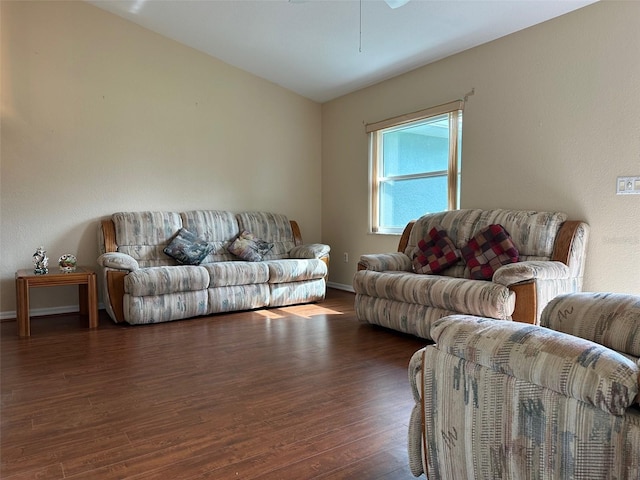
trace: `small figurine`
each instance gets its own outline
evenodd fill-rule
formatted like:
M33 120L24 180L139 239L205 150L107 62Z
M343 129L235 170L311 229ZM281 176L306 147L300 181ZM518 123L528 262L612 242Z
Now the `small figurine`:
M33 255L34 269L34 274L48 274L48 258L43 246L40 246Z
M76 271L77 260L74 254L65 254L60 257L58 262L60 270L65 273L72 272Z

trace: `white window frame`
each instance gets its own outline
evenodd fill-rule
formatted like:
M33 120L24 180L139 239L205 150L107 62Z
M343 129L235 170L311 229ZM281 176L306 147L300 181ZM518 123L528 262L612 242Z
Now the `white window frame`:
M370 186L369 190L370 202L370 233L379 234L401 234L404 227L400 228L385 228L379 224L380 196L380 187L381 179L379 172L383 172L382 161L382 133L404 126L447 114L449 121L449 157L447 175L448 180L447 195L448 210L459 210L459 184L460 174L458 165L460 125L464 104L464 100L458 100L412 113L391 118L378 122L367 124L365 130L369 137L369 156ZM432 176L434 171L423 174L412 175L416 178Z

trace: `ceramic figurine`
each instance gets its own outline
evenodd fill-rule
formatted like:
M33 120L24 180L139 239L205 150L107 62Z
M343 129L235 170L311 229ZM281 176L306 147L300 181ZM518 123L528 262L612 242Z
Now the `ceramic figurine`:
M48 258L43 246L40 246L33 255L34 269L34 274L48 274Z
M63 254L59 259L59 267L62 272L74 272L76 269L77 261L76 257L72 254Z

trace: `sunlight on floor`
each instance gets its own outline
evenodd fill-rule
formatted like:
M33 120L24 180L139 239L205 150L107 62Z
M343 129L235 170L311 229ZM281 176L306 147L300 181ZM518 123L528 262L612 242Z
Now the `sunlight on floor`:
M320 315L343 315L343 312L324 307L320 305L312 304L307 304L303 305L299 305L274 309L257 310L256 313L269 319L275 319L282 318L286 315L295 315L301 317L309 318Z

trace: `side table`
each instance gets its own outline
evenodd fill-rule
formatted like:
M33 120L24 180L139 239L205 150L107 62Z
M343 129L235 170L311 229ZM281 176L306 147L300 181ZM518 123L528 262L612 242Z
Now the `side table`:
M30 337L29 287L47 287L71 285L78 285L79 291L79 306L81 315L88 315L89 328L98 328L98 302L96 272L86 267L77 267L74 272L61 272L55 266L46 274L35 274L32 269L26 269L16 272L17 321L18 335L22 337Z

